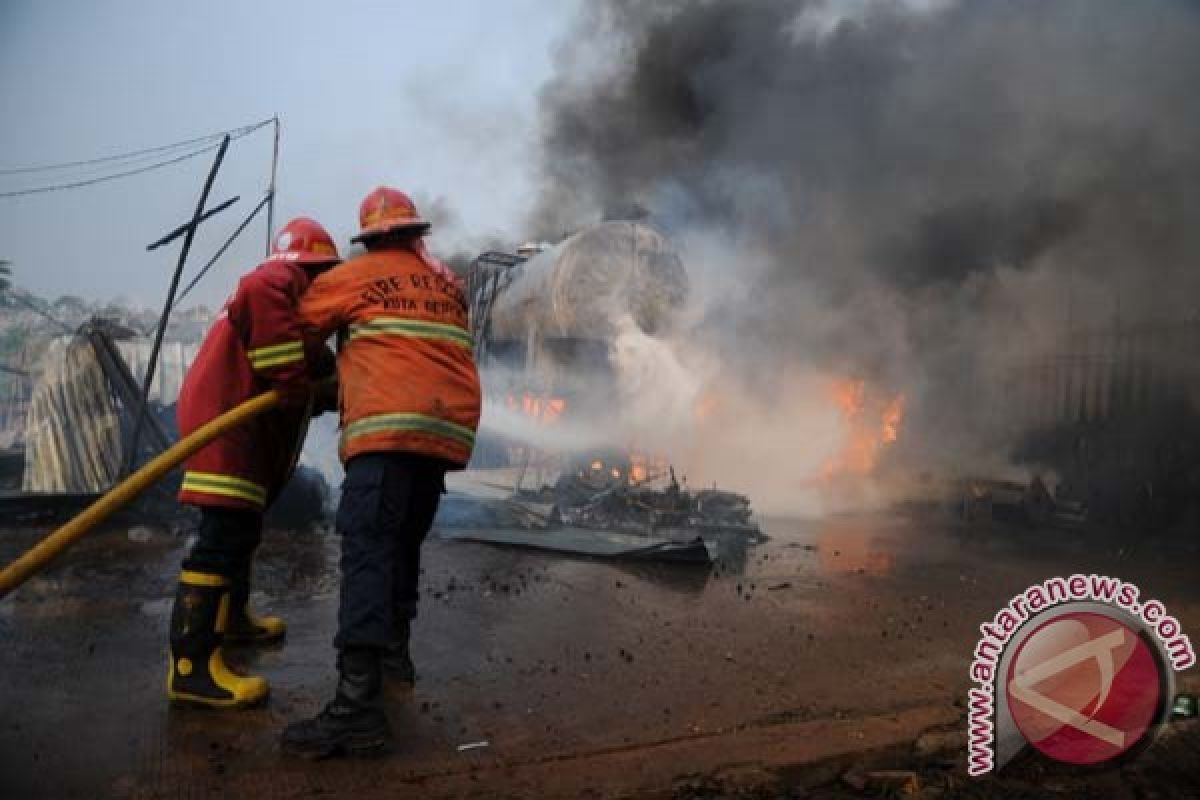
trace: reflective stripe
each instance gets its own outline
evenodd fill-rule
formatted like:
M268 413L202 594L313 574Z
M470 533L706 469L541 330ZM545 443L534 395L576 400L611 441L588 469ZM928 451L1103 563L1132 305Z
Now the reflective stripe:
M247 357L253 369L260 370L304 360L303 341L294 341L281 344L262 347L247 351Z
M415 432L426 433L454 440L469 447L473 447L476 433L470 428L446 420L417 413L389 413L367 417L356 421L345 428L341 437L343 446L350 440L358 437L381 432Z
M249 358L265 357L277 354L286 351L294 350L298 349L302 350L303 342L299 340L289 342L257 348L248 351Z
M231 497L245 500L263 507L266 501L266 488L257 484L231 475L187 471L181 487L183 491Z
M220 575L183 570L180 579L182 583L193 586L216 587L220 587L224 586L228 583L228 579Z
M255 370L262 370L286 364L303 361L305 357L303 351L285 356L277 356L271 359L251 362L252 366Z
M350 331L351 339L366 336L400 336L445 341L469 348L473 347L473 340L469 332L458 326L449 324L401 318L380 317L358 325L351 326Z

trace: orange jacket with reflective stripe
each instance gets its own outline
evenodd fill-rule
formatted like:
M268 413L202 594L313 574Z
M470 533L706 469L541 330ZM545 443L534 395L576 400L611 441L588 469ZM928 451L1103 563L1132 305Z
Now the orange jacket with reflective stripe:
M339 451L343 462L364 452L403 451L442 459L461 469L470 459L481 410L480 382L474 361L466 301L460 281L446 268L427 254L419 240L412 249L390 249L371 252L349 260L315 279L299 305L301 321L319 338L343 331L338 359L339 399L342 428Z

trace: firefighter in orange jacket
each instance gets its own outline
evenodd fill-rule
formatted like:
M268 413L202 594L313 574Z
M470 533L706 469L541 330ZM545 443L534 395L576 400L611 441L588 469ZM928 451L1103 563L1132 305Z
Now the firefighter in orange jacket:
M322 341L305 337L297 315L298 301L315 276L339 263L337 249L328 233L312 219L296 218L281 230L266 261L242 278L206 336L180 390L176 415L183 436L238 404L273 387L284 393L284 407L248 422L217 439L187 460L179 500L200 508L201 522L198 537L185 560L171 620L168 695L171 700L214 707L251 706L265 699L269 688L264 678L239 676L227 668L222 656L223 641L268 642L283 638L286 624L277 617L257 617L247 607L253 554L261 539L264 512L289 479L306 422L310 379L333 371L333 358Z
M406 682L414 678L408 651L410 624L416 613L421 545L432 524L444 487L444 472L464 468L470 458L481 409L481 394L468 325L467 305L460 280L426 251L422 237L430 230L406 194L382 187L367 196L360 209L360 240L368 252L317 278L301 302L301 318L319 340L338 330L344 343L337 357L341 422L340 455L347 470L335 525L342 538L341 585L337 635L339 681L334 698L317 717L288 726L282 738L287 751L319 758L340 752L363 753L385 748L391 733L379 700L384 659L391 661Z

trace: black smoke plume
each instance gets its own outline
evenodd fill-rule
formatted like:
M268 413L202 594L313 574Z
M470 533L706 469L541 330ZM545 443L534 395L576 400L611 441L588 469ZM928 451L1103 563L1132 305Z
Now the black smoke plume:
M591 2L558 53L558 72L542 92L544 180L532 227L550 240L603 216L605 209L642 206L685 243L688 265L712 280L703 318L693 331L720 352L730 379L762 381L796 363L861 375L910 396L910 432L927 447L964 450L985 426L983 409L1011 360L1054 348L1068 326L1191 315L1200 297L1200 102L1200 5L1182 0L984 0L680 2Z

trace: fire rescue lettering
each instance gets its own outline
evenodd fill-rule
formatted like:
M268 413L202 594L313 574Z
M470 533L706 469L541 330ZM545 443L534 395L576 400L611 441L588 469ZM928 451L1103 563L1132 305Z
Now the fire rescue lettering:
M462 290L453 282L442 276L412 273L405 276L391 276L374 280L361 295L363 301L372 305L381 305L385 311L419 311L423 308L427 313L439 315L461 313L466 304ZM410 288L418 291L437 292L447 296L450 300L427 300L422 304L402 294Z

